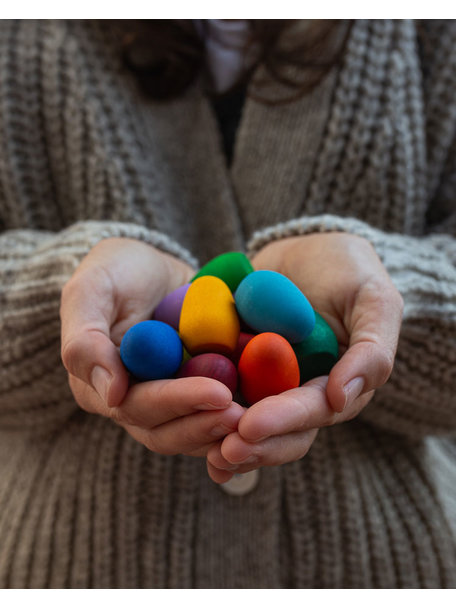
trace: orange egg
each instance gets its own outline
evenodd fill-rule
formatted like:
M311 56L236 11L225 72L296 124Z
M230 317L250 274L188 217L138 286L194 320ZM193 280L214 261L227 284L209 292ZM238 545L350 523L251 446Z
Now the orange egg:
M250 405L268 396L279 394L287 390L298 387L300 383L300 375L298 362L292 347L288 341L277 333L267 332L256 335L250 340L243 350L238 366L241 394Z

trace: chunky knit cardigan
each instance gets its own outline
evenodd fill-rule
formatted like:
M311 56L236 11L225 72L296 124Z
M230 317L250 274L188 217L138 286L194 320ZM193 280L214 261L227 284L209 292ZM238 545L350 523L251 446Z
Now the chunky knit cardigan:
M163 105L142 98L131 75L122 68L116 31L109 24L55 21L2 21L0 29L0 587L345 588L456 587L456 29L454 21L421 23L422 39L413 21L356 21L351 30L344 59L312 93L285 105L267 106L247 97L238 130L232 166L227 168L215 115L199 81L177 100ZM298 462L260 470L258 485L244 496L230 496L208 478L203 459L152 454L111 421L81 411L72 397L59 353L59 302L61 290L85 254L104 237L126 236L150 243L196 266L227 249L254 252L270 241L286 236L336 230L362 235L371 241L405 300L404 319L393 376L356 420L321 430L308 455ZM269 90L281 96L283 86L270 81Z

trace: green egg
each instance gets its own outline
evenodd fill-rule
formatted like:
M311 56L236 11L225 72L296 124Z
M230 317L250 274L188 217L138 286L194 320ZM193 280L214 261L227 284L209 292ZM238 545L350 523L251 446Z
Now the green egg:
M248 258L241 252L227 252L214 258L204 265L195 275L191 280L192 282L200 277L209 275L218 277L226 283L233 293L243 279L254 270Z
M192 357L185 348L185 346L183 346L183 351L182 364L183 364L190 360Z
M329 325L320 314L315 311L315 317L316 321L313 331L306 339L299 343L292 346L297 357L300 370L300 382L302 384L316 377L328 374L338 359L338 344L337 339L333 331Z

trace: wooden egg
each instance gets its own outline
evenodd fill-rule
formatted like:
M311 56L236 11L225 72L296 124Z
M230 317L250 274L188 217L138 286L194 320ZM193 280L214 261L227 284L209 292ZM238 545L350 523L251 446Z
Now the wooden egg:
M183 364L178 371L176 377L180 378L194 376L201 376L215 379L226 385L234 395L237 387L237 371L235 366L232 361L223 355L212 353L205 353L192 358Z
M181 364L183 351L182 343L176 331L170 326L162 322L154 320L147 320L134 325L124 334L120 347L120 354L122 362L132 375L139 380L145 381L168 378L173 376Z
M238 340L240 329L239 319L236 310L233 296L228 286L219 277L209 276L202 276L192 282L185 296L181 311L179 326L179 334L186 348L192 356L207 352L212 352L228 356L235 350Z
M243 321L257 333L270 332L276 333L286 338L291 344L300 342L310 335L315 324L315 314L308 300L296 285L285 276L277 272L265 270L260 270L249 274L240 284L235 293L236 308Z
M187 361L191 359L191 355L188 352L184 346L183 347L183 353L182 360L182 364L186 363Z
M230 357L231 361L236 365L238 364L240 358L245 347L248 343L256 334L249 333L241 331L239 335L238 342L235 350Z
M208 275L215 276L223 280L228 286L233 293L242 280L249 274L253 272L253 268L248 258L242 252L227 252L216 257L211 260L200 269L193 278L192 281L199 277Z
M266 332L257 335L251 339L245 347L239 361L238 367L240 390L246 401L251 405L268 396L280 394L284 391L298 387L300 382L299 366L293 349L287 340L280 335L270 332Z
M183 301L190 284L190 282L178 288L164 297L155 309L153 317L155 319L171 325L174 329L178 330L181 309Z
M315 312L316 321L315 326L310 336L300 343L292 345L297 358L300 370L300 383L302 384L316 377L328 374L337 361L339 348L337 339L333 331L329 325L319 313Z

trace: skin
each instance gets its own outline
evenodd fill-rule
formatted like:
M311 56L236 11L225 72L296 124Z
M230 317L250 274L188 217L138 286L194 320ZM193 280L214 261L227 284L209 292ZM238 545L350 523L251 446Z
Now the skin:
M163 454L190 454L204 457L211 446L222 437L235 430L244 411L241 406L233 402L229 389L217 381L205 378L188 378L139 383L129 386L129 377L120 359L119 350L121 338L131 325L150 318L154 309L164 296L190 280L195 270L182 262L146 244L134 240L110 238L102 241L89 252L63 290L61 299L62 347L62 360L68 372L70 387L79 406L86 411L108 417L121 426L135 439L151 450Z
M219 484L228 481L235 472L243 473L262 466L274 466L302 458L308 452L320 428L347 421L355 417L370 401L376 389L386 382L392 371L402 318L403 300L370 243L359 236L335 232L294 237L272 243L259 252L253 260L253 268L274 270L286 275L298 286L335 332L341 347L341 357L329 375L312 380L301 387L262 400L249 408L239 422L238 430L211 448L206 459L210 477Z
M186 454L206 458L209 477L218 484L228 481L235 472L242 473L264 466L280 465L303 457L308 452L320 428L346 421L356 416L371 399L375 390L386 382L392 370L401 323L403 302L371 245L363 238L343 233L329 233L293 237L267 245L253 260L254 268L275 270L284 274L300 287L312 304L329 323L337 335L342 355L329 376L314 379L303 386L262 400L246 410L233 401L230 391L215 379L187 378L146 382L129 386L128 376L121 362L118 348L123 334L134 323L150 318L155 307L165 295L188 281L195 273L189 266L149 245L129 239L105 239L91 250L63 290L61 305L62 335L62 357L76 401L85 411L109 417L150 450L163 454Z

